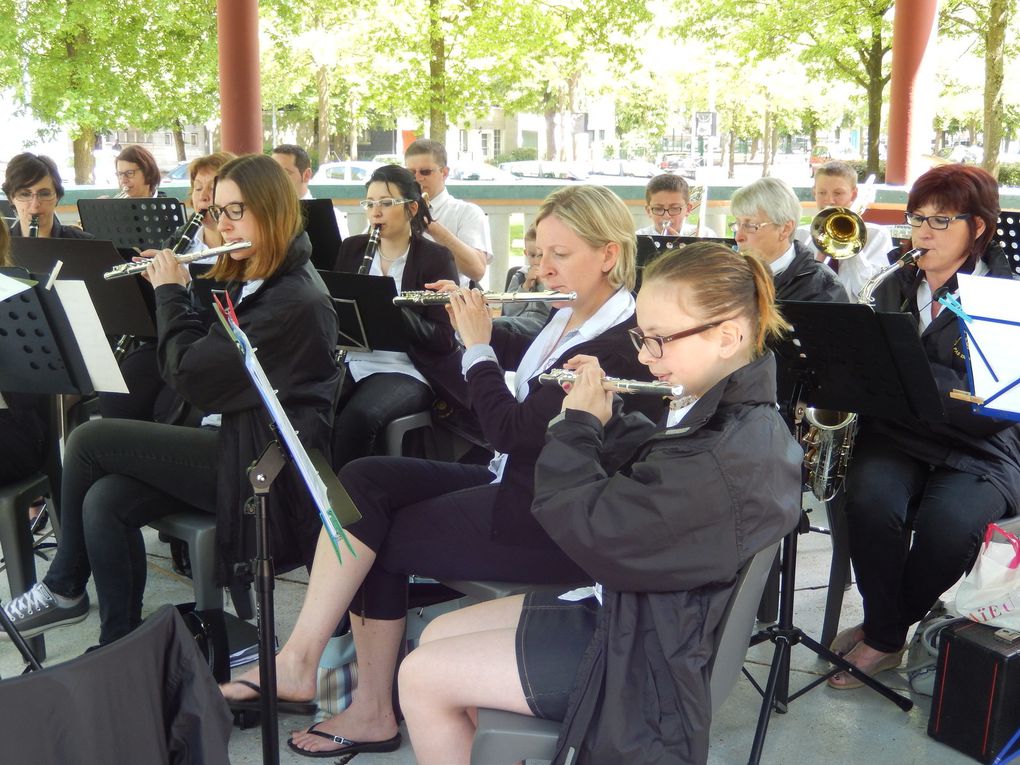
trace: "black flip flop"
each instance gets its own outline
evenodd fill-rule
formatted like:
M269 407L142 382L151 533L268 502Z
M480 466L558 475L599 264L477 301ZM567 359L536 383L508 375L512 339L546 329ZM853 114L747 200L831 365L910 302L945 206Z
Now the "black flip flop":
M337 748L321 751L312 751L303 749L295 745L292 738L288 738L287 745L293 751L304 756L316 758L325 758L340 757L368 752L377 753L393 752L400 748L402 734L398 733L392 738L387 740L375 742L359 742L322 732L314 729L321 723L315 723L306 730L307 733L327 739L339 745Z
M229 707L233 710L261 711L261 687L257 684L243 679L231 681L246 686L260 695L252 699L237 700L233 699L226 699ZM277 711L284 714L303 715L314 715L317 710L317 703L313 700L303 702L277 699Z

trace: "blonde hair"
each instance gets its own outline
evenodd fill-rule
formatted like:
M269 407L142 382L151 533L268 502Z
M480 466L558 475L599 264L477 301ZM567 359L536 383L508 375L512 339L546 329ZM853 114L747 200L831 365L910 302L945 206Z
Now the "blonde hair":
M775 303L775 290L774 281L768 266L756 256L733 251L724 245L711 242L698 242L662 255L644 269L643 284L658 282L689 286L681 296L691 313L709 320L746 316L751 322L754 331L752 357L757 357L764 353L769 340L778 337L790 329L790 325L782 317Z
M292 241L301 231L303 227L299 202L293 185L280 165L268 155L250 154L236 158L222 167L217 175L214 187L224 180L233 181L238 187L245 207L244 214L254 216L259 234L259 242L252 257L242 261L232 260L229 255L221 255L215 266L206 274L209 278L219 281L249 281L271 277L284 261Z
M613 242L619 246L619 253L615 265L607 275L610 283L615 288L624 287L633 291L636 278L636 242L634 220L623 201L609 189L596 185L578 185L561 188L550 194L543 202L534 221L536 227L545 218L554 216L590 246L598 250Z
M195 180L199 172L206 170L211 170L217 172L228 163L237 157L232 152L222 151L199 157L191 161L188 166L188 170L191 188L194 189Z
M0 267L9 267L13 266L13 262L11 258L11 238L9 230L5 223L0 222Z

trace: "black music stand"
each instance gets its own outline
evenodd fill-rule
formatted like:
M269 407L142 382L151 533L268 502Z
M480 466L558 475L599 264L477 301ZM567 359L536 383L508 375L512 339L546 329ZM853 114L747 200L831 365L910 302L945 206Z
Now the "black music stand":
M79 199L77 205L83 229L99 239L111 240L118 248L156 249L179 228L187 222L185 207L179 200L171 197L154 197L148 198L104 199Z
M140 279L105 280L102 275L113 267L124 263L124 259L111 242L100 240L43 239L16 237L12 239L12 257L15 263L32 273L40 275L52 273L56 262L61 261L62 265L57 278L61 280L80 280L85 282L94 303L105 333L111 336L129 335L137 337L155 337L154 311L142 290L151 288L143 286Z
M906 416L932 421L944 420L943 406L913 319L909 315L876 313L867 305L786 301L780 304L782 312L794 330L775 347L782 388L788 390L791 414L805 406L856 412L867 417L899 418ZM789 703L842 670L908 712L914 704L856 668L795 626L793 616L797 535L807 531L806 516L802 515L802 523L783 540L782 551L780 614L778 623L762 630L751 638L752 646L770 640L775 648L765 689L750 679L763 697L749 763L759 763L772 711L785 712ZM791 695L789 691L790 653L796 644L803 644L835 668Z
M1002 247L1013 268L1014 273L1020 275L1020 211L1010 211L1004 210L999 213L998 223L994 238Z
M312 246L311 262L316 269L329 271L335 267L342 239L336 218L336 214L331 199L301 199L300 203L306 231Z
M636 262L637 266L637 282L634 290L639 289L643 269L655 259L665 253L698 242L712 242L736 249L736 240L732 238L718 237L693 237L662 235L649 235L641 234L636 236L637 242Z
M319 271L333 300L339 322L338 348L347 351L370 352L376 350L407 351L408 341L400 308L392 304L397 294L395 282L390 277L385 277L326 271Z
M15 209L8 199L0 198L0 215L5 219L4 221L9 229L13 228L14 224L19 220Z

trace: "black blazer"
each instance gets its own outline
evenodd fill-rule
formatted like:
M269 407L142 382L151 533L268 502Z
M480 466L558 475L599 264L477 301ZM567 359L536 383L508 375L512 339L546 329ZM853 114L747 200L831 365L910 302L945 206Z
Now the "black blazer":
M466 407L468 399L466 386L460 367L462 353L444 305L402 308L405 324L412 342L408 354L415 366L428 381L437 395ZM401 291L423 290L425 284L445 279L457 282L458 276L452 254L447 248L419 237L412 237L410 248L400 284ZM339 272L356 273L361 265L368 238L367 233L348 237L341 243L334 270Z
M776 291L776 300L815 301L824 302L849 302L849 297L844 287L838 280L834 271L823 263L815 259L813 252L799 242L794 241L795 255L793 262L781 273L774 276Z

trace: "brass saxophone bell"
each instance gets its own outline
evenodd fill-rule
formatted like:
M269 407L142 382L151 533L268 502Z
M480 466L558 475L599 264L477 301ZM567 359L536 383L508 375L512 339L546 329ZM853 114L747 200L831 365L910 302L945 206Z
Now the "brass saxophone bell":
M837 260L850 258L860 253L867 240L867 232L863 219L851 209L842 207L829 207L818 213L812 221L810 228L811 238L816 248L827 256Z

